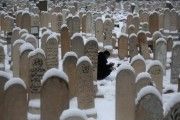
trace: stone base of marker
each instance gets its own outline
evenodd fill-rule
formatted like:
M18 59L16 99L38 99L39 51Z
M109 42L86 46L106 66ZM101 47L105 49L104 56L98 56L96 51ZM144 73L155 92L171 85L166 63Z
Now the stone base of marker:
M96 120L97 116L97 112L95 108L93 108L89 109L83 110L86 114L88 118L95 118Z
M31 114L36 114L34 115L40 114L40 99L33 99L29 101L29 105L28 106L30 115Z

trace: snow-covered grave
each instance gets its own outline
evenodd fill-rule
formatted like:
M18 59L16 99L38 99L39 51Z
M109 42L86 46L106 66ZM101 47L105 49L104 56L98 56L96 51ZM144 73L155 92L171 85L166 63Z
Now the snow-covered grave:
M119 2L114 0L70 0L66 1L50 0L37 2L24 0L6 0L0 2L0 120L179 120L180 110L180 94L178 93L180 89L180 44L179 40L180 28L180 6L180 1L176 1L172 2L168 1L124 1ZM97 80L100 67L103 72L107 69L103 66L98 66L98 53L107 50L111 55L107 60L107 65L114 64L109 75L101 80Z

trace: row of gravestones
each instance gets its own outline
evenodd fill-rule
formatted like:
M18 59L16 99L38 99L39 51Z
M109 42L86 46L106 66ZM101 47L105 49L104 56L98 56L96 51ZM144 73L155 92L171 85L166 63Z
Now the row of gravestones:
M26 66L26 70L24 69L22 73L20 69L20 78L15 78L10 78L8 74L2 71L1 80L2 84L1 89L2 96L1 103L2 107L1 111L5 109L2 113L2 120L5 119L21 120L25 120L27 116L27 104L29 100L40 97L41 105L41 119L44 120L50 120L48 119L58 120L60 115L62 111L68 108L70 97L69 99L70 90L75 90L75 95L78 99L78 107L81 109L87 109L94 108L94 98L93 75L93 67L91 62L89 58L85 56L83 56L77 60L76 56L69 55L67 53L63 68L69 75L70 73L68 67L76 67L74 69L75 75L73 79L72 72L69 78L71 78L71 83L74 83L75 87L74 85L69 86L69 81L67 75L63 72L55 68L49 69L47 72L45 69L45 63L44 59L45 59L43 51L38 48L37 50L31 51L28 45L26 49L22 54L27 54L29 51L28 58L22 57L25 59L21 63L22 66ZM87 116L90 117L96 117L96 114L89 113ZM77 63L73 66L73 61L77 61ZM16 108L20 108L17 112ZM30 61L28 63L24 61ZM67 66L67 62L70 63ZM59 92L53 92L55 91L61 91ZM28 100L27 97L27 92L28 94ZM25 78L21 80L21 78Z

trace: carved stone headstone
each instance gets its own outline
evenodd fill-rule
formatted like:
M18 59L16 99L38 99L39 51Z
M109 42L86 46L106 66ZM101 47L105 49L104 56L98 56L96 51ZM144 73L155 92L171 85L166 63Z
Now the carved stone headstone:
M137 44L138 46L137 35L133 33L131 35L130 33L129 40L129 55L131 58L138 54L138 49Z
M103 22L101 18L97 18L95 22L95 37L97 38L98 42L103 42L104 37L103 32Z
M78 88L77 86L78 90L77 91L78 108L83 109L88 109L93 108L95 107L94 100L93 79L93 67L91 62L89 58L85 56L82 56L82 57L78 59L76 66L77 72L77 77L78 83L77 81Z
M157 60L155 60L148 64L147 67L146 71L151 75L152 79L156 85L156 86L160 93L162 93L163 85L163 71L162 64Z
M162 63L163 67L163 73L166 74L166 67L167 53L167 43L165 39L163 38L159 38L156 42L156 47L155 51L156 55L155 53L156 57L155 55L155 60L158 60Z
M142 89L141 90L138 94L139 97L137 97L136 102L136 116L135 120L162 120L163 118L163 109L162 100L161 96L159 92L156 88L151 86L147 86ZM143 94L143 92L144 92L147 91L146 93L147 94ZM146 90L150 90L148 91Z
M30 33L31 27L31 16L29 12L23 12L22 17L22 28L27 29Z
M128 57L128 35L127 34L124 34L120 35L120 36L118 40L118 54L120 59L125 59L123 58Z
M41 84L41 80L46 70L45 58L45 54L43 50L39 48L35 49L35 50L30 52L28 56L29 60L28 69L29 67L29 76L28 87L29 99L39 98L40 96Z
M84 55L84 41L82 35L78 33L74 34L71 38L71 51L74 51L78 56L78 58Z
M88 39L85 44L84 51L85 56L89 57L90 61L91 60L93 67L93 80L97 80L97 73L98 59L98 43L96 38L88 38Z
M150 14L149 19L149 30L151 33L152 34L156 31L160 30L159 29L159 14L156 12L152 12L154 13Z
M58 68L59 63L58 60L58 42L57 37L53 34L51 34L47 39L45 47L46 61L47 70L48 69L53 68L55 68L53 67Z
M70 43L71 45L70 41L71 43L70 38L70 33L68 28L67 25L64 24L61 28L61 58L64 58L62 57L66 54L65 53L70 51Z
M73 19L73 33L79 33L80 31L80 20L79 16L74 16Z
M41 95L41 120L59 120L59 118L63 111L69 108L69 93L68 78L66 74L64 72L54 68L53 68L49 70L44 74L41 84L42 82Z
M112 34L113 27L112 20L110 18L106 18L103 25L104 27L103 26L104 32L104 39L103 44L104 46L108 45L112 45L112 40L111 42Z

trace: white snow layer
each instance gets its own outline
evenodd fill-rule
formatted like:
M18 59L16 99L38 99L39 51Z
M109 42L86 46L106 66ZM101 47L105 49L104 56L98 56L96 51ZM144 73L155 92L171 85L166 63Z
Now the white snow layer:
M136 60L140 60L144 61L145 64L145 60L143 56L139 54L135 56L134 56L131 61L131 64L135 62Z
M76 65L77 67L81 62L85 61L89 62L91 65L92 67L92 63L90 59L86 56L83 56L79 58Z
M45 81L49 79L49 78L54 76L64 80L68 83L68 76L66 75L67 74L62 71L63 70L58 70L57 68L52 68L47 71L46 72L43 77L41 81L42 86L45 82Z
M123 70L129 70L133 72L135 75L135 71L133 67L128 63L122 63L118 69L117 68L117 73L118 73Z
M167 44L167 42L164 38L160 38L156 40L156 44L159 42L163 42Z
M24 44L25 42L25 41L21 39L16 39L18 40L14 41L13 46L17 45L15 44L20 44L20 43Z
M70 52L66 52L64 56L63 55L63 60L64 60L69 56L73 56L77 58L78 58L77 54L75 52L71 51Z
M173 106L174 108L174 105L177 105L175 104L180 103L180 93L177 93L173 95L167 102L164 106L164 115L166 116Z
M26 89L27 88L25 83L22 79L18 78L11 78L10 80L5 83L4 87L4 91L5 91L11 86L17 84L22 86Z
M38 48L32 51L28 54L28 58L29 58L39 53L43 55L45 57L46 56L44 50L40 48Z
M154 60L150 61L151 62L147 65L146 70L146 71L150 71L148 70L153 66L157 66L155 65L161 66L162 70L163 68L162 63L158 60Z
M69 117L78 116L81 118L83 118L85 120L87 119L86 113L83 111L79 109L67 109L69 110L64 110L60 118L60 120L65 120Z
M159 91L153 86L147 86L143 88L142 88L137 95L137 97L135 101L136 104L138 104L138 103L141 99L142 98L146 95L151 94L153 94L158 97L160 101L162 101L162 97Z
M138 74L136 78L136 84L140 79L144 78L148 78L151 79L151 75L147 72L142 72Z
M0 71L0 76L8 79L8 80L13 76L11 74L3 71Z
M53 33L49 35L46 41L47 43L50 39L54 39L53 40L55 39L57 42L58 40L57 35Z
M26 50L34 50L35 49L33 45L32 44L27 42L27 43L22 44L20 47L20 54L21 54Z

